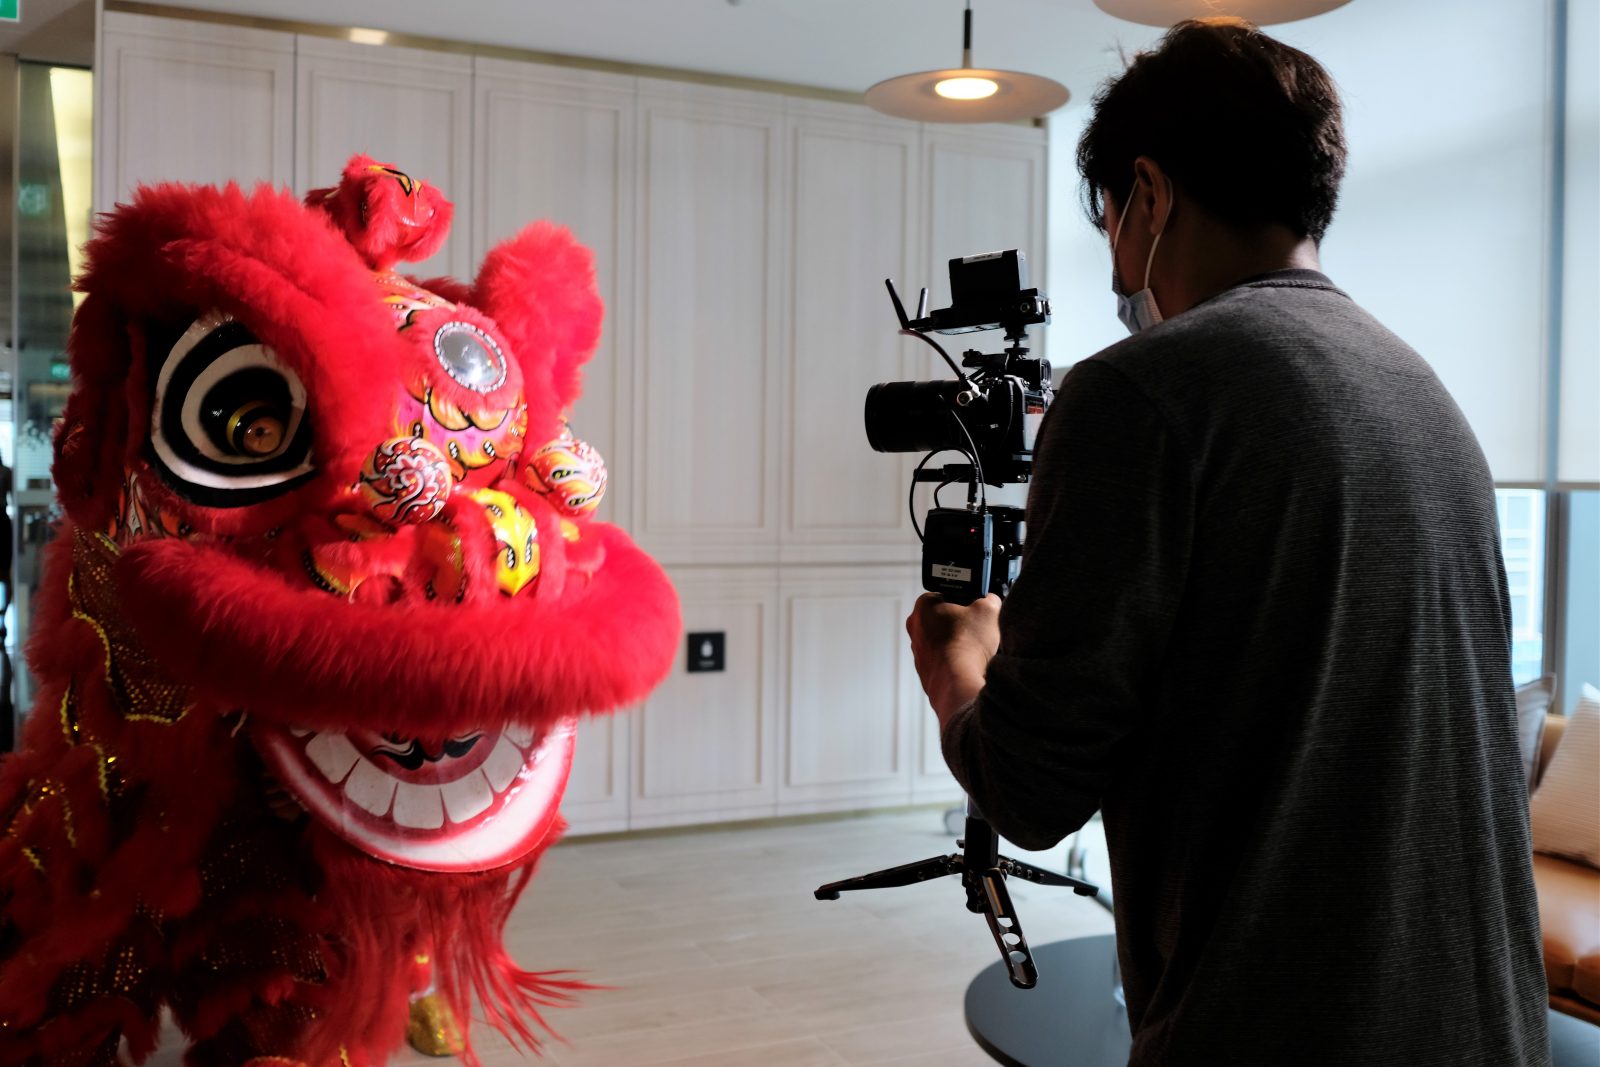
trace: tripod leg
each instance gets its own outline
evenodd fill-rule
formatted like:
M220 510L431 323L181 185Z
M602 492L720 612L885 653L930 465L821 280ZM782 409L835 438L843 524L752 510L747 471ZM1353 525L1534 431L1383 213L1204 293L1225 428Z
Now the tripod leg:
M1011 983L1018 988L1031 990L1037 983L1038 976L1036 967L1000 870L992 867L979 875L984 903L983 911L997 946L1007 967Z
M998 867L1003 873L1038 884L1072 888L1077 895L1092 896L1099 892L1099 888L1092 883L1044 869L1007 857L1001 856L998 860Z
M960 856L938 856L823 885L814 891L817 900L837 900L842 892L903 886L955 873L960 869Z

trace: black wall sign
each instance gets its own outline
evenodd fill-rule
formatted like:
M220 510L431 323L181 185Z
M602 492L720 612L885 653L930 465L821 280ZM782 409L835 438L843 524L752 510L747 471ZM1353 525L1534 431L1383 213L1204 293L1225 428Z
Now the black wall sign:
M720 672L725 670L725 632L703 632L687 634L688 668L689 673L708 672Z

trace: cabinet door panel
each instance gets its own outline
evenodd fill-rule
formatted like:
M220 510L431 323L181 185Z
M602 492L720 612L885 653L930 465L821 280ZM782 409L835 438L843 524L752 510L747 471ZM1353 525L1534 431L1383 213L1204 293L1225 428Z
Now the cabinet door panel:
M635 773L630 821L636 826L771 813L774 797L774 738L776 576L770 572L721 572L709 570L673 574L681 597L686 632L725 632L725 671L689 674L683 655L668 680L651 696L635 719Z
M561 807L570 835L619 831L627 828L628 802L628 751L629 729L628 712L620 712L610 715L585 718L578 725L573 769Z
M571 415L574 433L597 448L608 462L613 488L602 503L599 518L627 524L627 489L637 476L628 462L631 445L629 411L631 346L621 341L630 332L633 286L634 79L481 58L477 60L474 110L475 136L476 204L473 261L479 263L490 248L538 218L566 225L594 253L597 284L607 313L599 347L584 371L584 391Z
M169 181L221 184L232 179L247 188L263 181L282 186L292 181L294 76L294 38L290 34L236 27L202 25L181 20L107 12L103 18L102 67L98 81L100 143L95 158L97 211L127 199L137 184Z
M802 114L792 120L793 306L787 363L789 491L785 537L788 544L848 546L859 559L861 545L890 546L904 556L912 539L904 501L908 465L901 457L871 451L859 415L867 389L876 383L902 378L908 341L900 340L883 280L891 276L900 287L916 284L918 130L913 124L846 120Z
M874 802L907 802L910 788L909 743L915 679L903 626L912 595L910 575L875 570L846 575L818 568L798 569L785 576L783 599L786 614L785 729L783 801L800 803L810 811L821 805L857 807Z
M470 274L471 193L471 57L405 48L367 46L305 36L297 37L296 188L299 193L336 183L350 155L363 152L441 190L456 206L449 237L439 251L423 262L399 265L405 273L426 277L447 274L466 280Z
M949 770L943 757L938 722L926 697L918 687L914 700L911 715L917 720L915 764L912 779L912 802L917 803L959 800L962 795L961 787Z
M722 102L710 91L669 95L658 89L641 97L640 317L637 327L642 419L635 521L641 535L667 558L686 562L769 561L776 555L778 463L776 341L779 283L784 267L781 234L782 113L773 108Z

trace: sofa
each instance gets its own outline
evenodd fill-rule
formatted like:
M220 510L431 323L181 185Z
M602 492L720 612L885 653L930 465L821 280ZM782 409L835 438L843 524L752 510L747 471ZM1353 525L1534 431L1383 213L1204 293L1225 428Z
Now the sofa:
M1549 1005L1556 1011L1600 1024L1600 869L1578 861L1535 852L1533 859L1543 938L1543 958L1549 989ZM1536 782L1541 781L1565 732L1567 718L1551 714L1546 718L1535 775ZM1600 765L1593 772L1600 776Z

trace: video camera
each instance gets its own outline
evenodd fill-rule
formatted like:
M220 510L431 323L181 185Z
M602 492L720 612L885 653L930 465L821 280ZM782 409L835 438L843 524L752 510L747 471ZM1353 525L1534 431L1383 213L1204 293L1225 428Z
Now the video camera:
M951 307L929 313L927 288L922 289L916 319L909 319L891 281L885 281L903 332L936 349L957 376L955 381L878 383L866 393L865 418L868 441L879 452L928 452L913 474L912 494L917 483L968 484L966 508L943 508L936 501L921 531L923 587L955 603L968 604L991 592L1005 596L1019 571L1025 532L1022 498L990 506L987 490L1023 492L1031 476L1035 436L1053 396L1049 362L1027 356L1026 327L1050 322L1049 299L1028 284L1027 262L1020 251L1010 250L950 260ZM825 884L813 892L818 900L835 900L844 892L905 886L949 875L960 875L969 911L984 915L1013 985L1027 989L1037 984L1037 969L1006 886L1007 877L1069 888L1086 897L1098 893L1093 884L1000 855L996 831L969 799L959 851ZM960 367L929 333L960 334L1003 328L1008 345L1001 353L964 352ZM927 470L929 459L947 449L964 453L970 462Z
M1005 596L1018 573L1026 533L1022 503L988 504L988 488L1024 487L1031 477L1033 448L1038 429L1053 396L1049 361L1030 357L1024 343L1028 326L1050 322L1050 300L1029 284L1027 258L1015 249L949 260L951 307L929 313L927 288L922 288L916 319L909 318L891 280L885 281L903 332L933 346L955 373L956 380L880 383L866 395L865 422L869 445L879 452L928 452L913 474L913 492L917 483L967 484L968 498L964 509L938 506L938 493L921 531L923 587L955 603L969 604L990 592ZM963 334L1003 328L1008 345L1001 353L964 352L959 366L929 334ZM927 469L928 461L942 451L964 452L970 462Z

